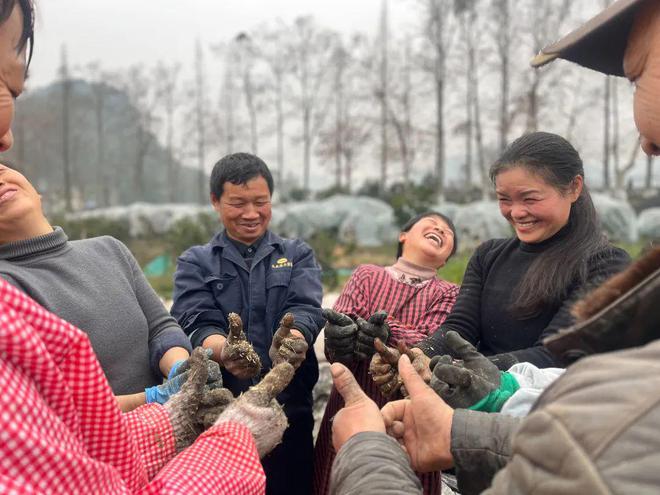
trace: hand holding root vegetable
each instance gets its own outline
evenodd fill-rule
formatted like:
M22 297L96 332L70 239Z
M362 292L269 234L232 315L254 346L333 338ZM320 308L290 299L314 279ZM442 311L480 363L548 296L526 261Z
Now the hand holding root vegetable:
M405 343L401 342L398 343L398 349L386 346L377 337L374 342L376 353L372 358L369 369L372 376L373 381L378 385L381 392L384 396L390 398L395 396L396 392L400 390L402 386L402 382L398 374L397 367L398 362L401 355L407 355L411 361L414 368L427 384L431 378L431 372L429 366L430 360L420 349L409 349ZM406 396L405 387L401 393Z
M258 375L261 369L261 362L259 357L248 340L243 330L243 324L239 315L235 313L228 314L229 328L229 334L222 348L220 358L223 365L230 373L240 379L245 379L252 378Z
M240 423L248 427L253 435L260 457L262 457L271 451L280 442L288 423L282 408L274 398L290 383L295 371L293 366L286 361L277 365L262 379L260 383L252 387L227 407L214 424L219 424L230 421Z
M269 356L274 366L282 362L289 362L296 370L300 365L305 360L308 347L307 343L301 334L296 335L292 332L294 323L294 317L292 313L286 313L280 322L280 326L274 335L269 352Z

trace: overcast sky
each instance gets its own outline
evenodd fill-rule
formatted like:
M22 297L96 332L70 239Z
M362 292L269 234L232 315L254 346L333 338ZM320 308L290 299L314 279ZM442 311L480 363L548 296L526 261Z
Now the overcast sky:
M241 31L249 31L263 22L279 19L288 22L301 15L314 15L320 24L347 33L355 31L374 33L377 26L382 0L113 0L37 0L36 50L31 71L31 88L47 84L57 77L61 46L66 43L70 65L75 68L98 59L105 69L125 68L136 63L150 64L158 60L183 62L186 72L191 70L195 39L199 37L207 46L230 39ZM392 29L404 29L412 23L415 16L410 11L412 0L389 0Z

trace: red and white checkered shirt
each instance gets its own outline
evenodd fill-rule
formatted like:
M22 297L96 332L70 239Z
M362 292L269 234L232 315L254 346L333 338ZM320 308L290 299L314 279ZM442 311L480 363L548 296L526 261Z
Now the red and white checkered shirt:
M0 493L103 493L198 493L253 494L265 492L265 477L251 433L242 424L226 423L207 430L192 446L175 456L173 429L167 413L159 404L143 406L127 414L122 414L92 349L86 334L50 313L6 282L0 280Z

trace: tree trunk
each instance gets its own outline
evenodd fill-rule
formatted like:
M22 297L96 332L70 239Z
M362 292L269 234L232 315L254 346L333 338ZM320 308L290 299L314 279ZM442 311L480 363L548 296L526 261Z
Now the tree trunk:
M278 167L279 179L283 184L284 178L284 122L283 99L283 91L282 87L283 83L283 75L279 72L276 76L277 93L276 94L276 104L277 136L277 161Z
M69 77L67 59L66 49L63 45L62 50L62 64L60 69L62 80L62 158L64 177L65 208L67 212L71 212L73 208L72 203L72 193L70 153L70 108L71 100L70 96L71 88L71 81Z
M380 185L381 193L385 193L387 185L388 161L388 97L388 55L388 9L387 0L383 0L381 14L380 37L381 49L380 72L380 78L379 85L381 113L380 121L381 133L381 170Z
M610 121L610 77L606 76L604 83L604 104L603 137L603 186L605 190L609 190L610 186Z

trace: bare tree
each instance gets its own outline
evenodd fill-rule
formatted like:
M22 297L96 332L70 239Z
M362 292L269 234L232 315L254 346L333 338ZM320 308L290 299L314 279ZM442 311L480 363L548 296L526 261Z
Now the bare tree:
M286 116L284 106L284 94L286 86L286 75L291 71L291 61L288 55L285 43L287 32L286 26L280 24L273 28L265 27L259 30L260 36L257 43L259 56L265 63L270 77L265 78L271 83L266 85L266 90L271 96L271 101L274 108L277 157L277 175L281 182L284 178L284 171L285 156L284 145Z
M500 85L499 106L499 126L498 130L499 138L499 149L502 150L506 147L508 140L508 135L512 120L512 115L510 109L510 72L511 56L514 33L514 29L512 21L512 0L493 0L493 18L495 25L495 51L498 63ZM515 13L515 4L513 10Z
M198 192L200 204L206 204L208 200L206 193L205 169L206 135L206 89L204 58L201 43L198 38L195 48L195 115L197 146L198 172Z
M133 119L135 132L135 153L133 175L133 181L134 196L138 198L144 198L146 189L145 172L146 159L154 140L156 128L158 121L156 110L158 103L158 94L153 79L153 74L140 66L132 66L126 73L123 78L122 88L128 97L130 103L136 113Z
M64 186L65 208L68 213L73 210L72 199L72 179L70 153L70 122L71 90L72 82L70 76L67 58L67 53L66 46L62 44L61 51L61 63L59 73L61 79L62 103L61 109L62 115L62 120L61 124L62 132L62 161L64 176Z
M261 106L258 100L263 93L263 84L256 83L253 75L255 64L257 60L257 50L250 36L245 33L240 33L235 39L239 70L241 81L241 85L249 118L250 134L250 149L252 153L258 154L258 142L259 138L258 123L258 112Z
M638 140L634 140L629 159L622 167L616 166L614 170L615 174L614 178L615 182L614 187L616 191L625 191L625 185L626 175L634 168L638 154L639 154L640 146Z
M606 76L604 80L603 103L603 155L602 159L603 163L603 186L606 190L610 188L610 134L611 133L610 126L611 82L610 76Z
M530 41L530 53L538 53L548 41L559 32L563 32L563 25L570 15L571 8L574 2L570 0L562 0L539 2L535 0L526 0L524 7L526 19L522 31ZM539 129L539 115L542 104L544 86L552 84L562 77L563 72L544 69L525 71L526 76L524 95L524 106L526 114L525 132L532 132Z
M181 101L177 97L178 83L178 79L181 68L180 64L175 62L168 65L161 62L156 66L157 92L157 97L162 103L165 116L166 137L165 135L167 162L168 196L170 202L176 201L177 196L179 173L179 167L175 155L176 155L174 143L174 127L177 109Z
M112 92L112 88L106 82L113 79L113 75L103 70L99 61L95 61L86 65L83 69L83 72L89 80L93 101L96 141L96 201L99 206L110 206L111 188L117 184L113 179L113 175L106 163L106 140L108 132L107 123L107 108L108 100Z
M418 131L413 124L413 99L414 95L413 74L413 62L412 45L410 37L406 37L401 50L397 52L401 59L397 57L395 66L392 70L392 82L388 100L389 122L394 131L398 145L398 153L401 163L403 180L406 185L410 185L412 181L413 164L417 154L418 142Z
M380 45L379 56L379 78L377 94L380 105L380 135L381 141L380 146L381 150L380 155L381 174L380 181L381 194L385 192L387 184L388 154L388 127L389 73L388 69L389 61L389 41L388 0L382 0L380 24L378 44Z
M448 54L453 40L453 30L451 25L453 9L453 2L449 0L423 0L425 27L424 31L426 40L430 48L431 58L426 60L424 66L430 72L433 82L435 101L434 135L435 139L435 164L434 171L437 194L440 200L444 199L446 146L445 125L445 92Z
M293 77L296 83L295 88L291 95L294 106L299 113L301 120L301 139L303 147L303 189L309 192L310 180L311 153L314 142L323 124L330 101L327 89L328 77L334 52L336 37L335 33L319 27L311 17L300 17L295 20L291 33L292 37L288 41L289 52L293 63Z
M369 119L365 107L365 95L369 94L368 79L358 53L367 47L366 40L359 36L354 36L347 47L338 42L333 60L333 84L334 120L328 125L324 126L319 133L319 142L315 152L322 158L334 160L335 187L350 191L352 184L352 174L354 166L354 161L371 136L373 119Z

